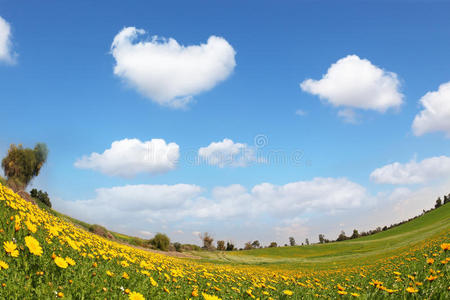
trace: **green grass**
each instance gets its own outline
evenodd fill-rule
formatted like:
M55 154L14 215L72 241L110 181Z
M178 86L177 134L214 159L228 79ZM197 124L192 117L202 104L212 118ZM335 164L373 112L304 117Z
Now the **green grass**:
M227 252L222 251L210 252L199 251L192 253L209 262L220 263L262 265L293 268L303 267L328 268L332 265L337 267L351 263L359 263L363 264L374 259L378 259L391 254L401 249L407 249L424 240L430 238L447 233L448 234L450 230L450 205L447 204L437 209L431 211L418 218L406 223L376 234L351 240L344 241L325 244L315 244L307 246L301 246L269 248Z

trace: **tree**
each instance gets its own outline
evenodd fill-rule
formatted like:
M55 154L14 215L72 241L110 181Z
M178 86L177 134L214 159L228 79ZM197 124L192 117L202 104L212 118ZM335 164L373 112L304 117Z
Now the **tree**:
M438 207L442 206L442 201L440 197L438 197L438 199L436 201L435 208L440 208Z
M256 241L253 241L251 245L252 245L253 248L260 248L260 242L258 240L254 240Z
M51 208L52 206L50 199L47 192L43 192L42 190L32 189L30 192L31 197L32 197L39 201L48 207Z
M7 156L2 161L2 167L9 183L14 185L17 190L24 189L35 176L38 176L41 169L47 159L48 153L47 146L43 143L38 143L33 149L29 148L25 148L21 145L17 146L13 144L9 148Z
M217 250L222 251L224 251L226 249L225 246L225 242L223 240L219 240L218 242L217 240Z
M277 243L276 242L272 242L269 244L269 248L276 247L277 247Z
M234 244L230 241L228 241L226 247L226 251L233 251L234 249Z
M319 243L322 244L324 243L325 238L324 234L319 234Z
M447 195L444 196L444 204L447 204L449 202L450 198L450 193L447 197Z
M353 232L352 236L349 238L354 239L359 237L359 235L358 230L356 229L354 229Z
M200 234L200 239L202 240L203 244L203 249L209 250L213 250L214 249L213 242L214 240L211 235L207 232Z
M154 246L154 247L163 251L167 251L169 247L170 243L170 240L168 236L164 234L160 233L158 233L150 240L150 244Z
M305 240L306 245L309 245L309 239L307 237Z
M295 246L296 244L294 237L289 237L289 240L290 246Z
M244 246L244 250L249 250L253 249L252 243L249 241L250 242L246 242Z
M182 252L182 244L178 242L175 242L173 245L176 251L178 252Z
M342 241L347 239L347 238L344 231L341 231L341 232L338 237L336 241Z

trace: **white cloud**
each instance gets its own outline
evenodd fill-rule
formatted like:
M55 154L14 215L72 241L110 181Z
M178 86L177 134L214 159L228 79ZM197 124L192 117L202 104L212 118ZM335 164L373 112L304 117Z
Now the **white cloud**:
M433 157L425 159L419 162L413 160L408 163L404 164L397 162L384 166L373 171L370 176L371 180L377 183L396 184L412 184L425 183L435 179L450 178L450 157L444 156L440 156L438 157Z
M327 101L334 106L339 107L357 108L361 109L370 110L369 109L383 112L392 107L399 107L403 101L403 96L399 91L400 83L395 73L389 72L379 68L366 59L361 59L355 55L348 55L330 66L326 74L319 80L308 79L299 84L303 91L316 95Z
M413 122L412 127L414 134L418 136L431 132L440 131L445 133L447 137L450 137L450 82L441 84L438 91L429 92L420 99L420 102L424 108L415 118Z
M177 108L183 108L191 101L193 96L200 93L211 89L220 82L226 79L232 72L235 66L235 50L223 37L211 36L205 44L186 46L181 45L173 38L166 39L155 36L150 39L136 42L138 36L146 34L145 30L127 27L116 35L111 47L111 51L116 61L114 69L114 74L124 79L134 87L142 94L161 105Z
M307 112L301 109L297 109L299 110L296 110L295 114L299 116L304 116L308 113Z
M230 167L245 167L250 163L258 161L254 148L242 143L236 143L229 139L226 138L222 141L216 142L212 142L209 146L205 147L201 147L198 151L198 155L200 159L208 164L217 166L222 168L227 166Z
M251 226L255 220L261 220L267 227L270 219L279 227L278 231L287 234L290 230L300 230L299 216L307 212L315 212L319 214L329 214L352 209L370 201L370 198L363 187L344 178L316 178L309 181L301 181L280 185L265 183L254 186L250 191L240 185L220 186L213 188L210 193L198 186L189 184L163 185L131 185L97 189L94 198L86 200L68 201L55 200L54 206L58 209L84 221L98 223L114 230L124 230L130 234L143 235L142 231L155 232L163 231L173 232L181 227L185 233L203 231L199 226L209 231L216 226L245 226ZM118 224L123 224L126 219L126 227L118 227ZM190 234L185 234L190 238Z
M358 121L356 113L355 114L354 110L346 108L338 111L338 116L342 118L346 123L356 124Z
M154 139L143 142L137 139L123 139L112 143L111 148L107 149L101 154L94 152L88 156L84 156L75 162L75 167L85 169L92 169L113 176L131 177L141 173L149 173L154 174L166 172L175 168L179 158L179 146L175 143L167 143L162 139Z
M16 58L17 54L13 52L12 48L11 35L11 29L10 25L6 20L1 17L0 18L0 61L3 61L10 64L14 63Z

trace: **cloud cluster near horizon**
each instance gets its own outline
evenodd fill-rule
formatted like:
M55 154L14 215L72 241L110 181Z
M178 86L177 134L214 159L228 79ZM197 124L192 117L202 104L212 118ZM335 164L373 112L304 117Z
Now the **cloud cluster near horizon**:
M55 206L65 212L69 212L73 216L89 222L96 222L117 230L121 220L129 220L128 225L137 232L160 226L164 224L174 227L189 222L196 224L200 227L204 224L227 221L226 223L240 224L253 220L259 220L263 217L280 225L298 225L299 221L298 217L305 213L317 213L323 215L336 213L353 209L374 202L364 187L345 178L315 178L308 181L300 181L279 185L268 183L257 184L249 190L240 184L213 187L210 192L199 186L191 184L159 185L145 184L120 186L97 189L94 199L71 201L56 201Z
M191 102L194 95L210 90L220 82L229 77L236 65L235 58L236 53L232 46L222 37L210 36L205 44L185 46L181 45L173 38L166 39L155 36L149 39L137 41L139 36L146 34L144 30L133 27L126 27L115 36L111 48L111 52L116 62L113 73L123 79L138 90L144 96L161 105L176 108L183 108Z
M12 50L11 31L11 27L9 23L4 19L0 16L0 62L2 61L9 64L14 64L16 60L17 54Z

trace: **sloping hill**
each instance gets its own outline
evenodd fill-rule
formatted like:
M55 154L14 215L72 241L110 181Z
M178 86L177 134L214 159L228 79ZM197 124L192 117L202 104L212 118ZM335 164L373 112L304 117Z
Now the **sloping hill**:
M333 266L339 266L351 262L364 264L368 261L389 255L403 249L407 249L423 241L449 232L450 228L450 205L444 205L439 208L431 211L413 220L379 233L355 239L325 244L316 244L307 246L303 246L268 248L228 252L196 252L196 255L201 256L208 261L221 263L226 262L231 263L254 264L272 264L278 267L282 264L290 268L306 267L310 266L316 268L329 268L331 262Z

